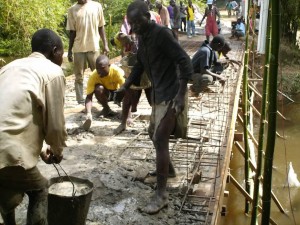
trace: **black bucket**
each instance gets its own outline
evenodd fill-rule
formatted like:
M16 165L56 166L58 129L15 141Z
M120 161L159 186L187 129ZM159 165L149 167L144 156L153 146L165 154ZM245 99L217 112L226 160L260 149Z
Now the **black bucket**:
M85 192L82 194L70 193L70 195L66 196L58 194L54 194L49 192L48 199L48 225L85 225L86 219L88 212L93 190L93 183L88 180L74 177L70 176L61 176L59 177L51 178L49 182L50 182L50 186L57 183L61 183L65 181L70 182L74 185L79 184L86 186Z

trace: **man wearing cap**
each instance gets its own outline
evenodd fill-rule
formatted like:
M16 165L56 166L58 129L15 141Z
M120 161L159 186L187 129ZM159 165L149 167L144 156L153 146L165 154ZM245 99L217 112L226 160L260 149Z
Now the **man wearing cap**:
M225 83L225 79L223 76L219 75L222 69L220 69L220 65L217 61L217 57L216 50L221 52L225 45L225 41L223 36L217 34L210 43L206 39L205 41L194 55L192 58L192 62L194 71L192 78L192 84L191 89L193 96L198 96L200 92L209 91L208 85L212 84L217 79L223 84Z

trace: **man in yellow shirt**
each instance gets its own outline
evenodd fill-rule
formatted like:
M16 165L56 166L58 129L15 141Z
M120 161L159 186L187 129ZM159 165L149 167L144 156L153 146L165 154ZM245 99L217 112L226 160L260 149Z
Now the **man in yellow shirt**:
M194 11L195 11L194 7L192 3L192 0L189 0L188 2L188 6L186 7L187 19L187 32L188 38L192 38L192 36L195 36L195 25L194 21L195 17Z
M118 89L122 85L124 84L125 80L124 76L124 72L121 68L116 65L110 63L108 57L105 55L100 55L96 60L96 69L92 73L89 78L87 85L85 104L86 112L87 113L86 120L83 125L83 129L87 130L90 128L92 120L91 107L92 109L92 98L95 93L96 98L103 108L99 115L105 117L115 115L115 112L112 111L108 104L108 102L113 100L116 104L120 105L120 103L125 93L115 93L114 91Z

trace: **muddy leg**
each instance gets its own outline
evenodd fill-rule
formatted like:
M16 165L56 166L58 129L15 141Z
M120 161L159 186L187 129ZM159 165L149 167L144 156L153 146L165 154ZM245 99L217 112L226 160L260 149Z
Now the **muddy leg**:
M39 190L27 192L27 194L29 198L29 202L27 216L27 225L46 225L48 224L47 220L48 204L48 189L42 189L44 190Z
M130 108L131 110L131 90L127 90L129 91L126 91L123 100L122 109L122 113L121 124L112 132L115 134L119 134L125 130L126 130L127 121L130 116L131 118Z
M168 205L168 194L166 189L167 187L167 180L169 173L170 156L169 153L169 139L170 135L174 129L175 125L175 114L173 110L170 106L165 116L161 121L154 135L152 140L156 150L156 159L157 181L157 188L156 192L149 202L146 207L141 210L149 214L154 214L159 212L160 210Z

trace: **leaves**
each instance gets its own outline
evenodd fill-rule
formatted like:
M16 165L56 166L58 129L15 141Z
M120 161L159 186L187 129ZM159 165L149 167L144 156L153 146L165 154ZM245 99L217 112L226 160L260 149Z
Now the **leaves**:
M0 7L0 26L1 30L0 43L0 49L6 49L6 55L24 56L30 52L30 43L31 37L35 31L41 28L48 28L60 33L64 30L62 26L67 9L70 5L70 0L58 0L54 1L50 0L2 0Z

